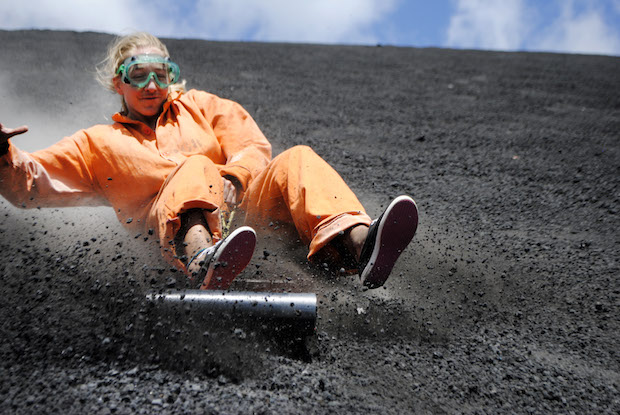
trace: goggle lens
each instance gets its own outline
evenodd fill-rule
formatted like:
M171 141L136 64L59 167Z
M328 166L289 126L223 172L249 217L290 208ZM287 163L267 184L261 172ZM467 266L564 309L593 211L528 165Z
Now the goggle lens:
M143 87L153 78L159 86L167 86L172 83L173 83L171 79L173 76L170 66L165 64L136 64L130 66L127 71L127 76L133 85Z

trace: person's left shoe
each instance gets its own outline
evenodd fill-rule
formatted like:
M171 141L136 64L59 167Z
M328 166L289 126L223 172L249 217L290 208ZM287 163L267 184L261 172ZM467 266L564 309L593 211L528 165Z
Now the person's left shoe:
M201 282L200 289L207 290L219 289L224 290L228 289L237 275L241 273L249 263L253 255L256 244L256 233L251 227L243 226L234 231L228 236L214 245L199 253L197 257L191 261L198 261L201 266L199 271L192 278L197 284Z
M394 199L379 218L371 222L367 238L361 252L359 264L359 274L363 285L369 288L377 288L382 286L388 278L397 259L413 238L417 229L418 221L418 212L417 207L413 199L407 196L400 196Z

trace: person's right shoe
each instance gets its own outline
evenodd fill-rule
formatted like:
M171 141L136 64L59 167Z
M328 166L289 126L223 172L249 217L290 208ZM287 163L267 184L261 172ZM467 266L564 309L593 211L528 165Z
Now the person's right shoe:
M217 289L225 290L229 288L236 276L240 274L249 263L253 255L256 244L256 233L251 227L243 226L234 231L228 236L214 245L200 252L192 261L199 261L200 269L192 278L197 284L201 282L200 289L208 290Z
M413 238L417 229L418 221L418 212L417 207L413 199L407 196L399 196L393 200L379 218L371 222L367 238L361 252L359 264L359 274L363 285L369 288L377 288L382 286L388 278L397 259Z

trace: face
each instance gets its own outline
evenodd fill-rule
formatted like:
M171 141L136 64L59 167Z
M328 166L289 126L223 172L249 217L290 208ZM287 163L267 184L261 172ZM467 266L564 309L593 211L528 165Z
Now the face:
M120 76L116 76L114 79L115 90L124 98L128 111L129 118L140 121L144 121L158 117L161 111L163 103L166 101L168 94L168 88L160 88L153 79L143 88L139 89L122 81ZM151 54L162 55L162 53L158 48L152 47L141 47L134 50L131 55Z

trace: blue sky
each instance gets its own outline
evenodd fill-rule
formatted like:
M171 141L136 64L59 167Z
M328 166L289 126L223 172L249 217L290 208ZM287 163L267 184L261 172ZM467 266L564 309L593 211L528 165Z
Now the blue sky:
M18 1L1 0L0 5L0 29L48 29L104 32L122 34L143 29L161 37L196 38L212 40L285 42L337 44L385 45L517 51L544 51L611 55L620 56L620 0L329 0L30 0Z

